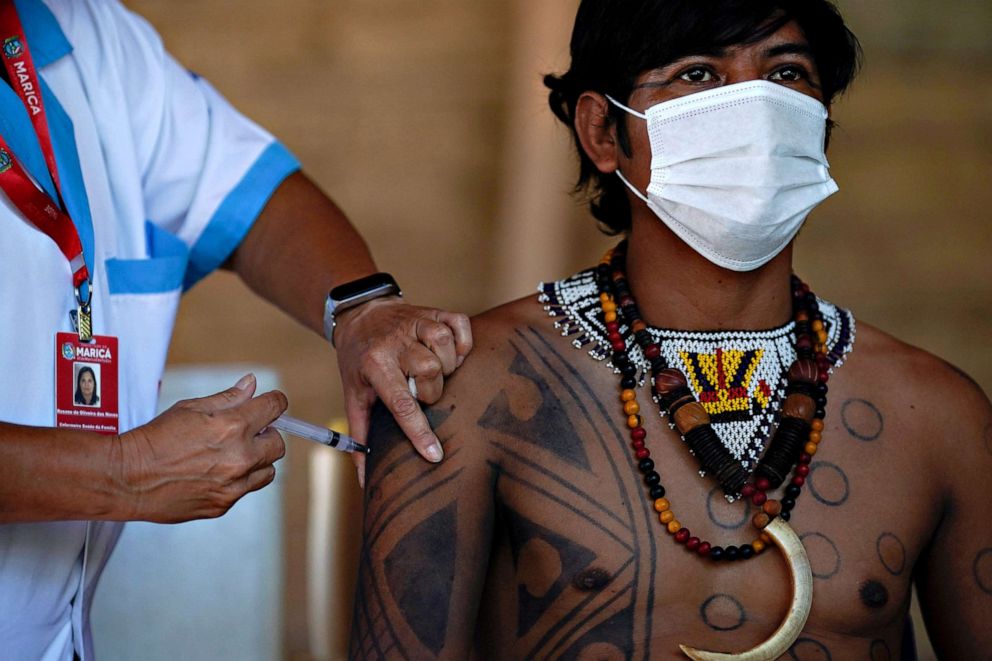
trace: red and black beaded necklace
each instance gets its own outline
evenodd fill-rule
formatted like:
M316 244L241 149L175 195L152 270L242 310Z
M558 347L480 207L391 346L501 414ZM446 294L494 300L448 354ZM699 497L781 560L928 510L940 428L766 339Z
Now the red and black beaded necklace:
M701 556L716 560L748 559L762 552L770 541L763 531L750 544L715 546L696 537L676 519L659 474L645 444L646 434L636 397L637 369L629 354L630 345L621 333L621 323L625 321L651 367L654 400L683 438L706 472L715 476L726 494L748 498L761 509L752 519L752 524L760 531L776 516L788 521L810 470L809 465L821 439L831 363L827 356L826 333L816 296L796 276L792 276L793 314L795 325L797 358L788 371L786 393L778 426L754 473L755 479L749 483L747 472L721 442L712 426L706 409L697 401L681 371L668 365L642 318L630 291L625 274L626 241L606 254L595 271L603 319L613 351L612 364L621 374L620 397L638 465L660 521L676 542ZM766 493L783 485L791 470L792 476L781 500L770 499Z

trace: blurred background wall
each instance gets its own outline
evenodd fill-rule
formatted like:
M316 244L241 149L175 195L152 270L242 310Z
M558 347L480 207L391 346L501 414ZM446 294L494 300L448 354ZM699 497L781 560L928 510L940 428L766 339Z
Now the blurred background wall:
M598 234L582 205L568 196L575 172L567 133L550 120L539 75L564 68L575 0L128 0L128 6L149 18L179 61L206 77L238 107L277 135L299 156L308 172L346 211L368 240L381 268L395 274L412 301L476 313L501 300L529 294L540 279L554 279L593 262L612 241ZM833 111L840 124L829 155L842 192L818 210L798 240L797 269L821 295L853 309L857 315L964 368L988 391L992 390L992 212L992 39L992 4L985 0L841 0L839 4L866 47L867 65L863 77ZM287 659L339 658L350 618L351 568L359 533L360 497L348 459L293 439L282 467L285 493L284 651ZM319 422L342 416L334 355L317 339L254 298L233 276L214 275L185 296L171 352L171 363L264 363L277 370L294 414ZM316 560L327 542L335 547L337 562L320 567ZM337 513L321 510L330 497L344 504Z

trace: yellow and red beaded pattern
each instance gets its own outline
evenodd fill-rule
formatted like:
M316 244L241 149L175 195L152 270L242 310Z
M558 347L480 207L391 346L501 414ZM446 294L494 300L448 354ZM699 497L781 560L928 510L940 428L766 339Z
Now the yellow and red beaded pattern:
M781 501L768 498L766 493L770 487L768 480L761 477L743 488L740 494L761 509L752 518L752 525L760 531L756 538L740 548L728 547L728 556L747 558L761 553L769 546L770 538L763 530L776 516L787 518L810 470L809 465L822 439L823 423L822 414L812 420L807 442L793 470L793 476L785 491L787 497ZM653 506L660 522L677 543L684 544L689 551L718 560L723 554L723 549L693 536L688 528L683 527L673 511L669 500L664 496L653 499ZM658 475L654 472L649 450L645 447L646 431L642 425L635 387L621 387L620 402L630 431L633 450L642 472ZM600 300L609 340L615 353L625 352L626 342L621 334L616 302L610 292L601 292ZM824 384L828 381L829 366L826 357L827 334L821 320L815 320L809 325L816 340L814 348L818 369L818 381ZM636 318L631 324L633 333L647 328L642 320ZM613 250L609 250L599 264L610 267L613 257ZM795 316L797 322L808 321L808 314L800 309ZM656 493L665 493L659 479L656 485L648 484ZM796 296L809 294L809 288L803 285Z

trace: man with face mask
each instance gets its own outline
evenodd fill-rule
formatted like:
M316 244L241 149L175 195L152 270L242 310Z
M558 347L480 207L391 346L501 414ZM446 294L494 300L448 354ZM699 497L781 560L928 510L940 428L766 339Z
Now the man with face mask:
M975 658L992 645L984 620L992 608L992 533L982 514L992 500L985 443L992 416L988 398L954 368L877 330L815 294L792 270L792 243L812 208L837 191L825 154L831 102L852 82L860 58L857 40L827 0L583 0L573 30L570 71L546 78L553 112L573 131L594 217L622 238L597 267L540 287L540 295L498 307L473 321L478 348L430 412L449 459L438 468L419 465L386 414L375 419L352 655L357 657L466 658L472 651L497 658L676 658L716 658L704 649L747 656L719 658L896 658L913 655L906 619L913 579L919 587L929 632L942 658Z

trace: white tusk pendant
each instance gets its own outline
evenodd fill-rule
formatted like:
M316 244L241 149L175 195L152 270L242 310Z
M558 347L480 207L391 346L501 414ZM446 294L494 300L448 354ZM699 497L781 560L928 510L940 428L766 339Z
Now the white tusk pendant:
M683 645L679 646L686 656L697 661L772 661L786 653L799 636L808 618L812 603L812 577L810 563L803 544L791 526L780 518L775 518L764 529L783 553L788 565L793 585L793 599L785 619L768 639L753 649L739 653L733 654L704 651Z

